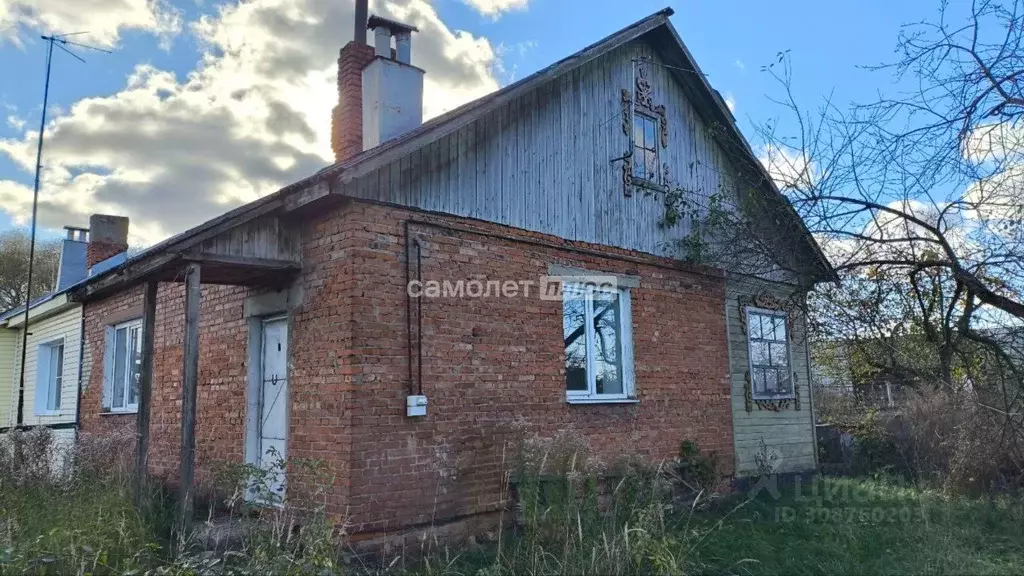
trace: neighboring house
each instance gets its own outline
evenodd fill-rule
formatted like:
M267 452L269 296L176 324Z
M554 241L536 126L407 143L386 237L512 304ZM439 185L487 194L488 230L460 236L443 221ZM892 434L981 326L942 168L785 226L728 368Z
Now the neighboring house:
M124 260L125 242L117 255L90 252L89 230L65 226L67 233L62 245L55 290L33 300L29 307L27 339L24 334L26 318L24 306L0 314L0 405L3 431L46 427L52 430L59 446L68 447L74 441L78 422L78 412L83 306L69 298L70 289L87 279L89 273L100 273ZM23 338L25 343L24 366L25 378L21 379ZM120 228L127 232L126 220Z
M809 234L779 236L779 270L768 280L754 280L664 255L665 242L687 237L689 226L659 227L664 204L658 193L671 179L699 193L730 188L728 147L757 165L719 95L709 86L671 24L666 9L514 84L421 125L423 71L410 65L411 27L371 16L375 47L351 41L339 53L339 102L331 120L336 163L317 174L158 244L73 290L86 309L82 425L86 433L138 426L148 471L192 487L191 462L201 481L223 460L266 466L273 455L323 461L334 478L327 497L328 510L360 538L405 528L495 517L503 497L502 480L514 457L506 443L525 433L548 437L569 429L588 439L596 455L608 461L636 453L655 460L674 457L685 439L719 455L726 474L750 474L761 438L776 452L785 471L815 467L804 322L784 301L834 273ZM754 193L765 203L788 206L767 177ZM302 488L298 478L276 480L272 488L284 495ZM780 226L805 230L791 209ZM629 150L639 162L616 163ZM356 20L357 39L368 24Z

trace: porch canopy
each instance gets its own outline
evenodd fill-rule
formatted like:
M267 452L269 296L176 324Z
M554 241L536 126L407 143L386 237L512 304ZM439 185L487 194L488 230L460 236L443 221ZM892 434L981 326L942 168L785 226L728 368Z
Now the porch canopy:
M179 529L186 535L192 519L195 448L194 432L198 378L201 283L255 287L282 287L291 283L300 268L300 233L293 214L286 214L280 195L274 195L235 210L158 244L89 279L71 293L72 300L85 303L111 296L138 285L144 285L138 410L137 417L136 493L140 495L147 472L150 407L152 394L154 329L158 282L180 282L185 283L183 377L182 395Z

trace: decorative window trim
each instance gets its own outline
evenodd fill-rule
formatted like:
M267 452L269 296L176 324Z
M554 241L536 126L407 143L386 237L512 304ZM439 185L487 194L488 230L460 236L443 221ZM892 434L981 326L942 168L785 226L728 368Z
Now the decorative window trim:
M783 302L769 292L762 292L751 297L738 297L739 317L744 337L747 357L747 369L744 375L745 381L744 398L746 412L752 412L755 406L759 412L763 410L777 412L788 409L801 410L800 390L798 374L793 368L793 343L795 339L793 329L793 314ZM754 398L752 383L752 360L750 352L748 316L751 311L758 313L779 315L784 316L786 324L788 367L792 372L792 393L784 396Z
M667 110L664 105L657 105L653 104L652 87L647 77L647 72L645 66L639 65L636 69L635 85L632 90L623 88L621 92L622 114L622 129L629 139L630 145L629 152L623 163L622 172L622 179L625 196L632 196L634 187L638 186L651 189L655 191L661 191L662 185L661 181L654 181L633 177L632 158L635 148L633 121L633 113L638 112L654 119L658 122L661 148L666 150L668 146L668 123ZM659 153L659 164L662 161ZM634 107L634 93L636 102Z
M62 336L39 343L37 347L36 366L36 377L34 415L39 416L57 416L61 415L66 352L65 338ZM57 407L53 408L49 406L49 396L51 383L55 384L50 365L53 352L56 347L61 347L60 382L56 390Z
M618 285L614 290L610 289L584 285L567 281L563 287L563 319L565 291L571 286L582 286L586 293L586 317L583 325L588 327L592 325L593 306L593 292L614 292L618 295L619 317L619 332L618 337L620 349L622 377L622 392L617 394L600 394L596 393L595 356L593 345L592 330L585 331L587 353L586 357L587 365L586 370L587 390L565 390L567 404L629 404L638 402L635 393L635 376L630 289L632 282Z

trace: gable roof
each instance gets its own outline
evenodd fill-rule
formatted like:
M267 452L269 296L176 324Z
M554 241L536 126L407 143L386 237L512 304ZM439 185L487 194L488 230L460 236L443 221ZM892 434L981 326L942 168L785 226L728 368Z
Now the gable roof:
M675 13L671 8L665 8L586 47L581 50L499 90L472 101L424 123L419 127L345 160L333 164L308 177L284 187L276 192L237 208L157 244L96 278L117 272L126 266L165 251L191 246L209 235L280 208L294 209L330 195L335 186L350 182L458 130L511 101L565 74L642 36L649 35L698 112L710 124L723 126L725 134L714 133L719 145L747 157L763 182L767 200L781 209L801 233L803 248L812 263L814 281L838 279L835 272L799 216L779 190L736 125L733 116L717 91L711 86L668 18Z

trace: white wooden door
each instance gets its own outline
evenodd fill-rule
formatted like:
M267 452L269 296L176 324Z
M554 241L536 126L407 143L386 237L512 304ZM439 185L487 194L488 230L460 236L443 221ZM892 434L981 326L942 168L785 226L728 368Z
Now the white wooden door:
M287 455L288 409L287 354L287 321L283 318L264 320L262 328L261 377L259 432L259 466L268 472L266 487L277 496L279 502L283 502L286 483L284 465Z

